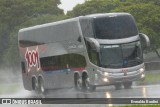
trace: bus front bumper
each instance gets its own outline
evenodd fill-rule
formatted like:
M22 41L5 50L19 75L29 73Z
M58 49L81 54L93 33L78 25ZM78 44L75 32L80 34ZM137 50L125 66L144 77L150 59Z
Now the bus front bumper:
M145 73L143 72L135 71L136 73L131 72L130 74L124 75L125 74L121 75L116 75L115 73L115 75L101 76L101 78L100 78L96 81L95 81L94 85L98 86L101 85L99 86L104 85L113 85L113 84L126 82L133 81L143 81L145 78Z

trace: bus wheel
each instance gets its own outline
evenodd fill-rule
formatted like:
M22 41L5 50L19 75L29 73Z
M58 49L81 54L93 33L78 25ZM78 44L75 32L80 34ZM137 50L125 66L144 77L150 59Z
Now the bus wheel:
M130 89L132 85L132 82L124 82L123 85L125 89Z
M75 88L78 92L79 91L82 89L82 81L79 75L80 74L75 74L74 79Z
M118 83L114 84L116 90L120 90L122 86L121 83Z
M39 94L39 85L37 80L35 79L37 78L32 78L32 88L35 92L35 93Z
M42 78L40 76L39 81L39 89L41 94L43 94L47 91L46 90L44 86L44 82Z
M86 73L84 77L82 77L82 91L95 91L96 90L96 86L95 85L91 85L89 82L89 79L87 74Z

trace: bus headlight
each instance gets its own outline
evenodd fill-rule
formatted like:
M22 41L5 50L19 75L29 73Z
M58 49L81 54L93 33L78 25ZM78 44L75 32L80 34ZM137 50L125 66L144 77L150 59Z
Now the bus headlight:
M145 76L145 74L141 74L141 78L144 78Z
M104 83L105 82L108 82L108 79L107 78L103 78Z
M110 74L108 72L104 72L104 76L108 76Z
M144 68L140 68L139 70L140 72L144 72Z

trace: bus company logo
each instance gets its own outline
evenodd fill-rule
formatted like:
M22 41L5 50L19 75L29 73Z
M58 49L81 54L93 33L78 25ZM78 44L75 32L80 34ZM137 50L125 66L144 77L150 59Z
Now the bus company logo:
M126 76L128 71L127 67L126 69L125 67L124 69L122 69L123 74L124 72L124 76Z
M29 50L28 47L25 54L25 58L27 62L28 71L29 73L32 67L37 67L37 72L40 68L39 57L38 51L38 47L37 46L36 50Z

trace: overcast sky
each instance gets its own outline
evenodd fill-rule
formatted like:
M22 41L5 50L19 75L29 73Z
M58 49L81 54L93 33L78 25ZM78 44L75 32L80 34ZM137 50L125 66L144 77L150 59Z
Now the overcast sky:
M61 7L59 8L64 9L65 14L66 14L68 10L72 10L74 6L75 7L77 4L81 4L84 3L85 0L61 0L61 2L62 4L57 7Z

